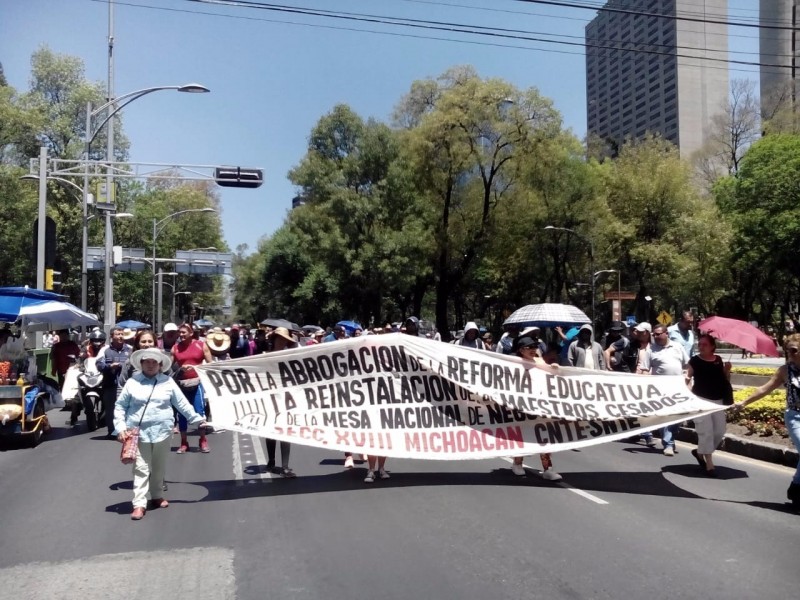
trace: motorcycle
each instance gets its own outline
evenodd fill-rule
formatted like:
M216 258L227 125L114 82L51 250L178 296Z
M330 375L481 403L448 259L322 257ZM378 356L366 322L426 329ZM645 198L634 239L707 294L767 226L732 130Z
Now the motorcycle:
M70 421L70 425L75 426L82 407L86 414L87 425L90 432L96 430L99 424L104 423L104 409L102 399L102 390L103 376L96 366L96 360L93 356L85 359L77 376L77 396L72 405Z

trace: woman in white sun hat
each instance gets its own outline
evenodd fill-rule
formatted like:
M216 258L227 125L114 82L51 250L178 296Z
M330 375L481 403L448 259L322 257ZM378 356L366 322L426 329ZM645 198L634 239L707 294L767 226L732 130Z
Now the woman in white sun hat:
M186 417L188 422L201 428L206 425L205 419L195 411L173 379L167 375L172 365L171 357L156 348L136 350L129 359L136 371L127 381L115 404L114 415L114 426L118 441L123 442L131 435L133 428L139 427L139 441L137 455L133 467L133 488L134 492L132 520L140 520L144 516L149 502L151 508L166 508L169 504L163 496L163 485L165 464L170 448L170 440L173 424L173 407Z

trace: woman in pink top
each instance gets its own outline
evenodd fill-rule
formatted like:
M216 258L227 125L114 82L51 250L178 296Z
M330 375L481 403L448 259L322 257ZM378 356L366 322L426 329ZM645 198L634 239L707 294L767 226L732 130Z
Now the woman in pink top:
M194 367L207 361L204 349L204 343L193 338L193 331L190 324L182 324L179 328L179 338L177 343L173 345L171 352L175 363L178 367L176 378L180 388L186 398L198 414L205 416L204 399L199 377ZM188 425L186 418L180 413L178 419L181 441L177 453L182 454L188 452L189 448L187 435ZM200 432L199 448L201 452L206 453L210 451L204 428Z

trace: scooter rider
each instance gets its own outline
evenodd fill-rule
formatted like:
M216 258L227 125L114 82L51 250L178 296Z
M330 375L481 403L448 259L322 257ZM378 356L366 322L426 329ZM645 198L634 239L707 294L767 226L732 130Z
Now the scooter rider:
M86 358L96 358L100 353L106 341L106 336L104 332L98 328L89 333L88 337L83 346L80 356L81 361L85 364ZM89 401L80 394L84 403L83 407L86 413L88 426L90 431L94 431L97 427L95 421L94 408ZM75 426L81 411L82 406L81 402L73 402L70 417L70 425Z
M122 368L132 353L132 347L124 342L124 330L120 327L114 327L111 332L111 343L103 348L98 356L96 366L103 375L103 404L107 429L109 438L117 439L114 433L113 414L117 396L118 378Z

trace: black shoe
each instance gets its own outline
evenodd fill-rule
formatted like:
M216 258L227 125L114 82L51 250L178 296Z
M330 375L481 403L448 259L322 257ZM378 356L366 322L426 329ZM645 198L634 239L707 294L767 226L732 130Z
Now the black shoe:
M791 483L787 491L787 497L796 507L800 507L800 484Z
M695 448L691 452L692 456L696 459L699 465L702 469L706 469L706 464L704 458L700 455L699 454Z
M276 469L275 462L272 462L272 461L267 463L266 468L266 472L271 473L276 473Z

